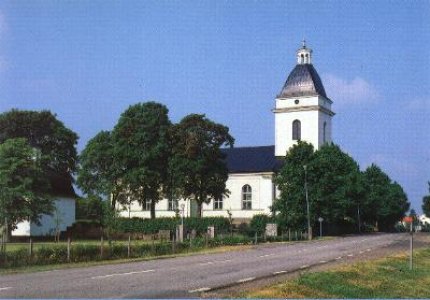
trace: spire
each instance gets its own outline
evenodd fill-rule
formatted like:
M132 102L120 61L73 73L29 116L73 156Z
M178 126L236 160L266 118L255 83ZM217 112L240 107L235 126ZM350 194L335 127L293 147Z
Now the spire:
M301 48L297 50L297 64L309 64L313 63L311 61L312 51L311 49L306 47L306 41L304 38L302 41L302 46Z

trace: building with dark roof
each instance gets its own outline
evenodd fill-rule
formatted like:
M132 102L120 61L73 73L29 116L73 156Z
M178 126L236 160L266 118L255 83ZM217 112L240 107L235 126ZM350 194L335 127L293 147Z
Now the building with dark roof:
M275 184L275 177L284 164L284 158L289 148L299 140L303 140L313 144L317 150L324 143L331 141L331 119L334 114L331 109L332 101L328 98L322 82L316 70L312 64L312 50L304 43L297 51L297 64L290 73L275 100L275 106L273 110L275 122L275 144L268 146L241 147L222 149L225 156L225 162L229 171L229 177L226 183L226 187L230 192L229 196L221 199L214 199L209 203L203 205L203 216L231 216L236 223L247 222L256 214L271 214L271 207L279 192ZM164 199L156 204L157 216L174 216L176 208L180 208L180 212L187 216L196 215L197 208L194 202L181 200L175 202ZM150 202L145 207L130 211L130 216L149 217Z

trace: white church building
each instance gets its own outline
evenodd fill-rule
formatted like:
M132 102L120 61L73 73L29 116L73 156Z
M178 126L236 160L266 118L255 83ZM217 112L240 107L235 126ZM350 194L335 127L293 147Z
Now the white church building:
M257 214L271 214L271 207L279 192L274 183L275 175L282 166L284 157L289 148L300 140L312 143L316 150L325 143L332 141L332 118L334 114L331 109L332 102L327 96L321 80L312 63L312 50L303 42L302 47L297 50L297 64L289 75L281 91L276 97L273 111L275 122L275 145L267 146L243 147L231 148L222 150L226 155L226 162L229 172L229 177L226 183L226 187L230 192L229 196L203 205L202 215L205 217L216 216L228 217L229 212L236 223L248 220ZM197 212L195 203L191 201L163 199L156 204L156 217L173 217L178 209L186 217L195 216ZM150 202L144 208L135 202L130 207L120 213L124 216L150 218Z

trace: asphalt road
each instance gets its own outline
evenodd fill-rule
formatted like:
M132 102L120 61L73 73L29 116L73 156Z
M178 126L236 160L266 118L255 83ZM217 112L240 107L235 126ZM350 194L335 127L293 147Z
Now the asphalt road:
M212 254L206 254L149 261L50 271L22 274L0 276L0 298L142 298L197 297L199 293L210 289L254 280L260 278L308 268L313 266L351 258L368 254L381 248L403 242L408 238L408 234L378 234L374 235L355 236L330 240L301 243L280 243L257 246L251 249Z

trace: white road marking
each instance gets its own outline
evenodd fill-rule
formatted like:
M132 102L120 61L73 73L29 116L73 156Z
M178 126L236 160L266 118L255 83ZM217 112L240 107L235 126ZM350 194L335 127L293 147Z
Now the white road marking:
M363 254L364 252L365 251L360 251L359 254Z
M274 275L286 273L289 271L285 270L283 271L281 271L273 272Z
M0 291L5 290L12 289L12 287L2 287L4 288L0 288Z
M326 263L326 261L325 260L321 260L320 263Z
M259 256L259 258L270 257L268 256L272 256L275 254L265 254L267 255L263 255Z
M368 252L372 250L369 248L365 250L368 251Z
M210 265L215 263L213 262L207 262L203 263L198 264L200 265Z
M100 279L112 277L117 276L122 276L135 274L146 273L153 272L156 270L142 270L144 271L139 271L124 273L119 273L104 275L96 276L90 278L92 279Z
M342 256L338 257L337 256L336 260L342 259Z
M238 280L237 283L241 283L254 280L256 278L254 277L248 277L250 278L246 278Z
M229 259L227 260L218 261L221 263L226 262L230 262L233 260Z
M346 255L349 257L353 257L355 255L351 254Z
M302 269L309 267L309 265L304 265L299 268Z
M203 292L208 291L212 288L207 287L203 287L203 288L196 289L194 290L190 290L187 292L192 293Z

